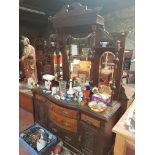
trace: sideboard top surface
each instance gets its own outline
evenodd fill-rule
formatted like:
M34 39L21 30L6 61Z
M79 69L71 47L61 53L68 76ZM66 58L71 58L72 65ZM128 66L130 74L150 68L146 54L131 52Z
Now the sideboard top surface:
M32 89L33 95L37 94L41 95L45 97L50 101L58 105L66 108L73 109L80 111L86 114L94 117L98 119L104 120L106 121L110 119L120 107L122 105L117 101L112 101L112 106L109 106L105 111L101 112L95 112L90 109L87 105L83 106L80 106L76 103L68 103L62 100L58 100L54 98L51 94L47 94L43 92L41 88L35 88L37 89Z

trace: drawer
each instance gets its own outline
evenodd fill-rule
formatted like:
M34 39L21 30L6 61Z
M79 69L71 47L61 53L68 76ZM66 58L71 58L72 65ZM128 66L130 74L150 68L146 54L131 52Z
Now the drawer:
M77 117L78 112L74 110L69 109L62 107L59 106L55 104L52 104L51 106L51 110L55 112L56 113L60 114L62 116L67 117L72 119L76 119Z
M81 114L81 120L85 121L85 122L98 128L100 128L100 121L93 118L87 115L83 114Z
M75 146L77 141L77 133L73 133L69 131L63 131L65 130L61 128L54 124L53 122L49 121L48 128L48 130L52 132L54 134L58 136L64 141L72 145L73 146Z
M49 119L53 122L59 127L72 132L77 132L77 120L68 118L58 114L53 111L49 110L48 115Z

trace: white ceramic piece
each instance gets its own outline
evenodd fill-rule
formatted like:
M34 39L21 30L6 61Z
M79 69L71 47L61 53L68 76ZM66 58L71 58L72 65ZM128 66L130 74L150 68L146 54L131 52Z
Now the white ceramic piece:
M47 143L45 140L41 139L40 138L37 142L37 150L39 151L45 147Z
M42 78L45 80L50 81L54 80L55 76L49 74L45 74L45 76L44 74Z

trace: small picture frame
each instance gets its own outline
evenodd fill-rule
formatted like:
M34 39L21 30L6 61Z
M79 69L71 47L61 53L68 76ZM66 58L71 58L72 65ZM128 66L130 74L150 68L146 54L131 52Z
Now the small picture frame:
M73 44L72 43L71 48L72 56L77 55L78 55L78 46Z

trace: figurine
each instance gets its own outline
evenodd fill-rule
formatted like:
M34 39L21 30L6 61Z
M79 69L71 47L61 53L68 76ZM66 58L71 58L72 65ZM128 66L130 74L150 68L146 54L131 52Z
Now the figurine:
M78 86L77 91L77 102L80 103L82 101L83 93L80 86L79 88Z
M30 42L28 38L23 36L21 39L21 43L23 44L23 51L22 56L20 61L21 61L24 68L24 74L27 80L29 79L27 78L32 78L33 82L36 83L38 82L37 73L36 60L36 56L34 47L30 45Z

